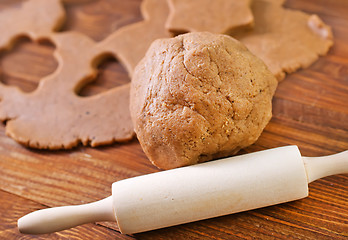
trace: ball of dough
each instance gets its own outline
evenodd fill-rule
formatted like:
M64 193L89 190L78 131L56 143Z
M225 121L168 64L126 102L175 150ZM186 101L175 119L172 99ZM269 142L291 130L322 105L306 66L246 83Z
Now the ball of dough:
M156 40L149 49L146 55L135 69L132 79L130 107L132 119L137 136L144 151L153 164L162 169L168 169L197 163L234 154L255 142L272 116L272 100L277 84L277 80L262 61L249 52L247 48L236 40L228 36L208 33L189 33L173 38Z

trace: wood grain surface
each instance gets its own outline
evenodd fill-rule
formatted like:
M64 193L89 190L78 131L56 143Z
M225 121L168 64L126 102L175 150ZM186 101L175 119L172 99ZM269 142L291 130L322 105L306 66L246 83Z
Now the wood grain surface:
M18 218L32 211L48 207L85 203L98 200L111 194L111 185L114 181L158 171L147 159L136 139L127 143L95 148L81 146L69 151L43 151L28 149L18 144L5 135L4 124L0 125L0 239L348 239L348 175L330 176L310 184L310 195L305 199L260 209L129 236L120 234L115 223L103 223L89 224L57 233L38 236L24 235L19 233L16 227L16 222ZM248 148L241 151L243 153L294 144L298 145L304 156L318 156L336 153L348 149L348 0L287 0L285 7L318 14L326 23L332 26L335 38L335 44L327 56L321 58L308 68L289 75L279 85L273 103L273 118L257 142ZM62 31L72 30L81 32L98 41L120 27L142 19L139 10L140 0L64 0L68 18ZM24 38L19 40L11 51L0 53L0 81L6 84L18 86L25 92L33 91L41 78L53 72L57 66L57 61L53 58L54 46L48 42L38 44ZM94 95L130 81L126 72L116 59L109 59L99 66L100 73L95 82L84 87L79 94L82 98ZM19 0L1 0L0 5L0 12L21 2Z

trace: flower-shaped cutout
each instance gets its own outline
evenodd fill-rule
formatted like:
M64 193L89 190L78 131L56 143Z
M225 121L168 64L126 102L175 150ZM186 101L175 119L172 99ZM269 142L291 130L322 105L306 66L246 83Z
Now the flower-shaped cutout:
M44 41L39 43L33 43L28 37L20 37L13 45L11 51L0 51L0 82L6 85L18 87L25 92L31 92L35 90L39 83L40 79L54 72L58 64L53 55L55 48L53 44L48 41Z

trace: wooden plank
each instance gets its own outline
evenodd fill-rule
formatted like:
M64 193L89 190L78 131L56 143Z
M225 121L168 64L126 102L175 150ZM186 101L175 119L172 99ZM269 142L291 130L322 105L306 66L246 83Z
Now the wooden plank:
M95 149L82 147L71 151L48 151L32 150L24 148L2 134L0 140L0 154L1 158L0 165L0 182L9 184L5 185L1 184L1 188L7 191L35 200L48 206L55 206L67 204L79 204L97 200L106 197L111 194L111 185L114 181L135 176L146 173L158 171L155 167L151 165L142 152L139 144L135 140L131 143L111 146Z
M332 16L336 17L340 19L347 19L348 17L347 13L348 3L347 1L324 0L308 1L303 1L289 0L285 2L285 7L301 10L302 10L308 13L315 14L322 16Z

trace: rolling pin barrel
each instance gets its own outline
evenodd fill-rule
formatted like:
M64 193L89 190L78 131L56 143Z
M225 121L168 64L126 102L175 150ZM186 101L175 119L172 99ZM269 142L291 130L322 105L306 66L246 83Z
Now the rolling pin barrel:
M303 198L308 196L308 185L306 171L301 156L297 146L288 146L210 162L137 177L116 182L112 185L113 205L118 225L122 233L136 233L180 224L262 207Z

